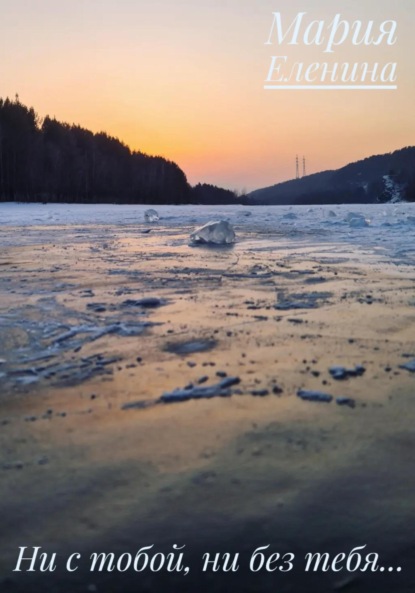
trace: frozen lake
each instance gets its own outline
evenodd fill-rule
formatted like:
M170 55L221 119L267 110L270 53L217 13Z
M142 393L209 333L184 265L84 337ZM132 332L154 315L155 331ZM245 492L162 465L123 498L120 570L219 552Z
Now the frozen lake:
M364 205L284 206L257 206L253 207L235 206L202 206L192 205L170 206L154 206L160 215L160 223L149 225L144 222L144 211L153 206L147 205L123 205L103 204L91 205L71 204L3 203L0 206L0 226L15 227L78 225L117 225L121 227L150 226L155 230L157 225L177 230L181 227L198 226L210 220L227 219L235 226L235 231L266 233L268 239L272 240L273 231L279 239L283 236L287 239L311 241L345 242L366 247L381 247L388 256L408 258L415 252L415 203ZM14 237L8 233L0 237L0 244L20 244L30 242L30 236L24 236L20 234ZM367 220L368 227L352 227L350 223L350 213L355 213Z
M262 545L303 558L309 550L333 554L367 543L367 551L379 553L385 566L397 566L397 549L402 572L353 574L350 582L338 573L293 571L285 585L278 579L278 591L306 591L324 591L347 590L351 593L415 591L415 576L408 573L413 564L415 408L414 266L415 204L291 207L155 206L162 219L153 225L144 221L146 206L27 204L0 204L0 432L3 526L0 536L3 566L14 566L19 545L46 545L66 556L80 549L87 560L94 551L134 552L142 545L186 545L186 562L196 567L206 550L239 552L248 559ZM57 572L31 590L83 593L91 580L99 593L118 590L106 572L91 575L86 564L74 575ZM228 219L236 227L237 243L226 249L188 246L190 233L199 225L217 218ZM234 588L243 591L274 591L277 575L248 571ZM163 573L131 575L122 592L163 591ZM195 579L186 591L200 590L197 571ZM204 591L218 590L208 580Z

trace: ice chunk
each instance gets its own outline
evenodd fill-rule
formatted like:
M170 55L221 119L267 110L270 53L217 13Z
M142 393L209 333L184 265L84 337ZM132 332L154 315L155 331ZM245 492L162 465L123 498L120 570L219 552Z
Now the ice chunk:
M358 217L360 218L354 218L350 219L349 224L350 227L355 228L359 228L368 227L369 225L368 221L363 217Z
M149 209L145 211L144 216L146 222L155 222L159 221L159 215L157 211L153 209Z
M360 213L354 212L353 211L348 213L344 220L347 222L350 222L351 219L356 218L362 217L364 216Z
M346 223L347 221L351 227L356 228L368 227L369 226L369 222L368 221L362 214L354 212L349 212L345 219Z
M364 215L361 213L352 211L348 213L345 219L346 222L350 222L351 220L358 219L365 219Z
M226 221L222 220L220 221L211 221L191 233L190 238L193 243L202 243L222 245L235 243L235 233L231 225Z

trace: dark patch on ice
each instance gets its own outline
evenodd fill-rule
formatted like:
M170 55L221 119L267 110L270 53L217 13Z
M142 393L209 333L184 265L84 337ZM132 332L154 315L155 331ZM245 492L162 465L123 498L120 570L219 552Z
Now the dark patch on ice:
M195 353L200 352L205 352L209 351L213 349L217 346L217 340L189 340L191 341L168 343L164 348L165 351L176 354L182 355L186 355Z
M350 407L351 408L355 408L356 404L355 400L351 398L345 397L338 397L336 400L337 405L342 406Z
M364 304L372 305L374 302L381 303L383 302L382 299L377 299L375 298L371 295L365 295L364 297L360 297L358 300L359 303Z
M415 373L415 359L403 365L400 365L399 369L400 368L406 370L412 373Z
M122 296L135 293L137 292L137 290L132 288L126 287L122 287L118 289L117 289L114 294L117 296Z
M198 386L191 384L184 388L180 388L163 394L156 400L142 400L134 402L129 402L121 406L121 410L143 409L160 404L164 404L179 403L191 400L210 399L217 397L229 397L234 394L230 388L240 383L240 377L226 377L219 382L213 385L204 387Z
M146 409L155 405L157 405L158 401L158 400L153 401L151 400L139 400L141 401L129 402L121 406L121 409L126 411L131 410L142 409Z
M54 368L49 368L44 378L51 379L51 384L58 387L71 386L76 386L97 376L113 376L113 371L112 366L123 359L120 357L106 357L100 354L96 354L87 358L82 358L66 365L64 364L58 365Z
M321 261L321 262L325 264L332 264L332 265L348 263L351 259L347 257L327 257L323 258L322 256Z
M240 383L240 381L239 377L225 377L220 383L221 387L223 388L227 388L231 387Z
M67 331L55 338L52 343L54 345L59 345L66 341L72 341L80 335L89 336L77 341L81 344L88 342L93 342L107 335L132 336L142 335L146 327L152 326L155 324L148 322L136 324L131 324L116 322L117 323L102 326L92 325L73 326Z
M333 396L319 391L299 390L296 395L303 400L321 403L329 403L333 400Z
M99 313L106 312L106 305L102 303L88 303L86 307L87 309L96 312L94 313Z
M41 354L39 355L35 355L37 356L26 358L28 357L23 358L22 362L27 363L39 362L44 361L50 360L56 357L56 354Z
M107 311L113 312L122 309L136 308L145 309L157 309L157 308L167 304L167 299L160 299L156 297L146 297L141 299L128 299L119 304L109 303L88 303L86 307L88 311L92 311L95 313L104 313ZM117 291L117 296L119 296L126 293L123 291ZM131 291L130 294L137 291Z
M267 279L272 278L274 274L270 272L267 272L259 273L255 271L251 273L222 273L223 277L237 279Z
M218 384L207 387L195 387L192 389L179 389L171 392L165 393L159 399L160 403L177 403L187 401L193 399L210 399L216 397L229 397L233 394L230 389L224 388Z
M112 375L113 371L111 367L122 360L119 356L107 357L102 354L96 354L92 356L52 363L30 368L18 368L13 370L8 373L8 378L12 383L23 386L31 385L42 380L48 381L51 385L60 387L78 385L94 377L104 375Z
M351 377L358 377L363 375L367 370L361 365L356 365L354 369L349 369L340 366L336 366L330 367L329 372L332 377L336 380L345 380Z
M97 343L101 339L108 336L127 337L134 337L142 335L146 329L157 324L143 320L132 319L128 312L117 305L106 305L102 303L89 303L86 308L86 313L73 310L58 302L53 297L39 299L35 306L29 305L12 309L3 317L1 325L2 336L14 335L17 329L24 340L8 351L8 365L2 381L7 386L26 387L44 380L56 385L77 385L97 375L112 375L110 367L115 361L104 357L98 350L98 344L91 359L76 359L74 355L80 352L86 344ZM114 310L114 306L117 314L109 318L96 317L96 314ZM145 308L139 315L146 315Z
M188 247L200 249L204 249L208 251L230 251L234 249L236 243L228 243L220 244L201 242L196 241L188 243Z
M81 291L81 298L91 298L95 296L95 295L92 289L86 289Z
M143 272L139 270L118 269L111 269L113 270L108 270L107 274L110 275L116 275L116 276L120 275L130 277L142 276Z
M280 291L277 296L277 304L273 307L278 310L312 309L318 308L327 302L329 298L333 296L333 293L329 292L321 292L299 293L288 295Z
M129 307L156 308L157 308L166 304L165 300L155 297L147 297L140 299L135 300L133 299L128 299L120 304L124 308Z
M318 284L327 282L327 279L323 277L311 277L304 280L305 284Z
M269 395L269 390L265 389L259 389L257 390L253 390L250 392L252 396L257 397L264 397Z
M295 213L291 212L282 216L282 219L287 220L297 220L298 218L298 217Z

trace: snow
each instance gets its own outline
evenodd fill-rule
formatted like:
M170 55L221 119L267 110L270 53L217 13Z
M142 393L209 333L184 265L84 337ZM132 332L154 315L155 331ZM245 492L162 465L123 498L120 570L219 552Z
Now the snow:
M402 201L402 193L403 189L402 186L393 180L392 176L388 175L384 175L383 177L385 189L384 190L384 195L387 201L391 203L398 203Z

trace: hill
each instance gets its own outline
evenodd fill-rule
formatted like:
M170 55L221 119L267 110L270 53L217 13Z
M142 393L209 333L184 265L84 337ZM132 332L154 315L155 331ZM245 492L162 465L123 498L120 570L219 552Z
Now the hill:
M280 205L313 204L360 203L369 203L399 201L415 201L415 147L407 147L392 153L374 156L365 159L345 166L338 170L326 171L251 192L247 197L248 203L253 204L269 204Z

